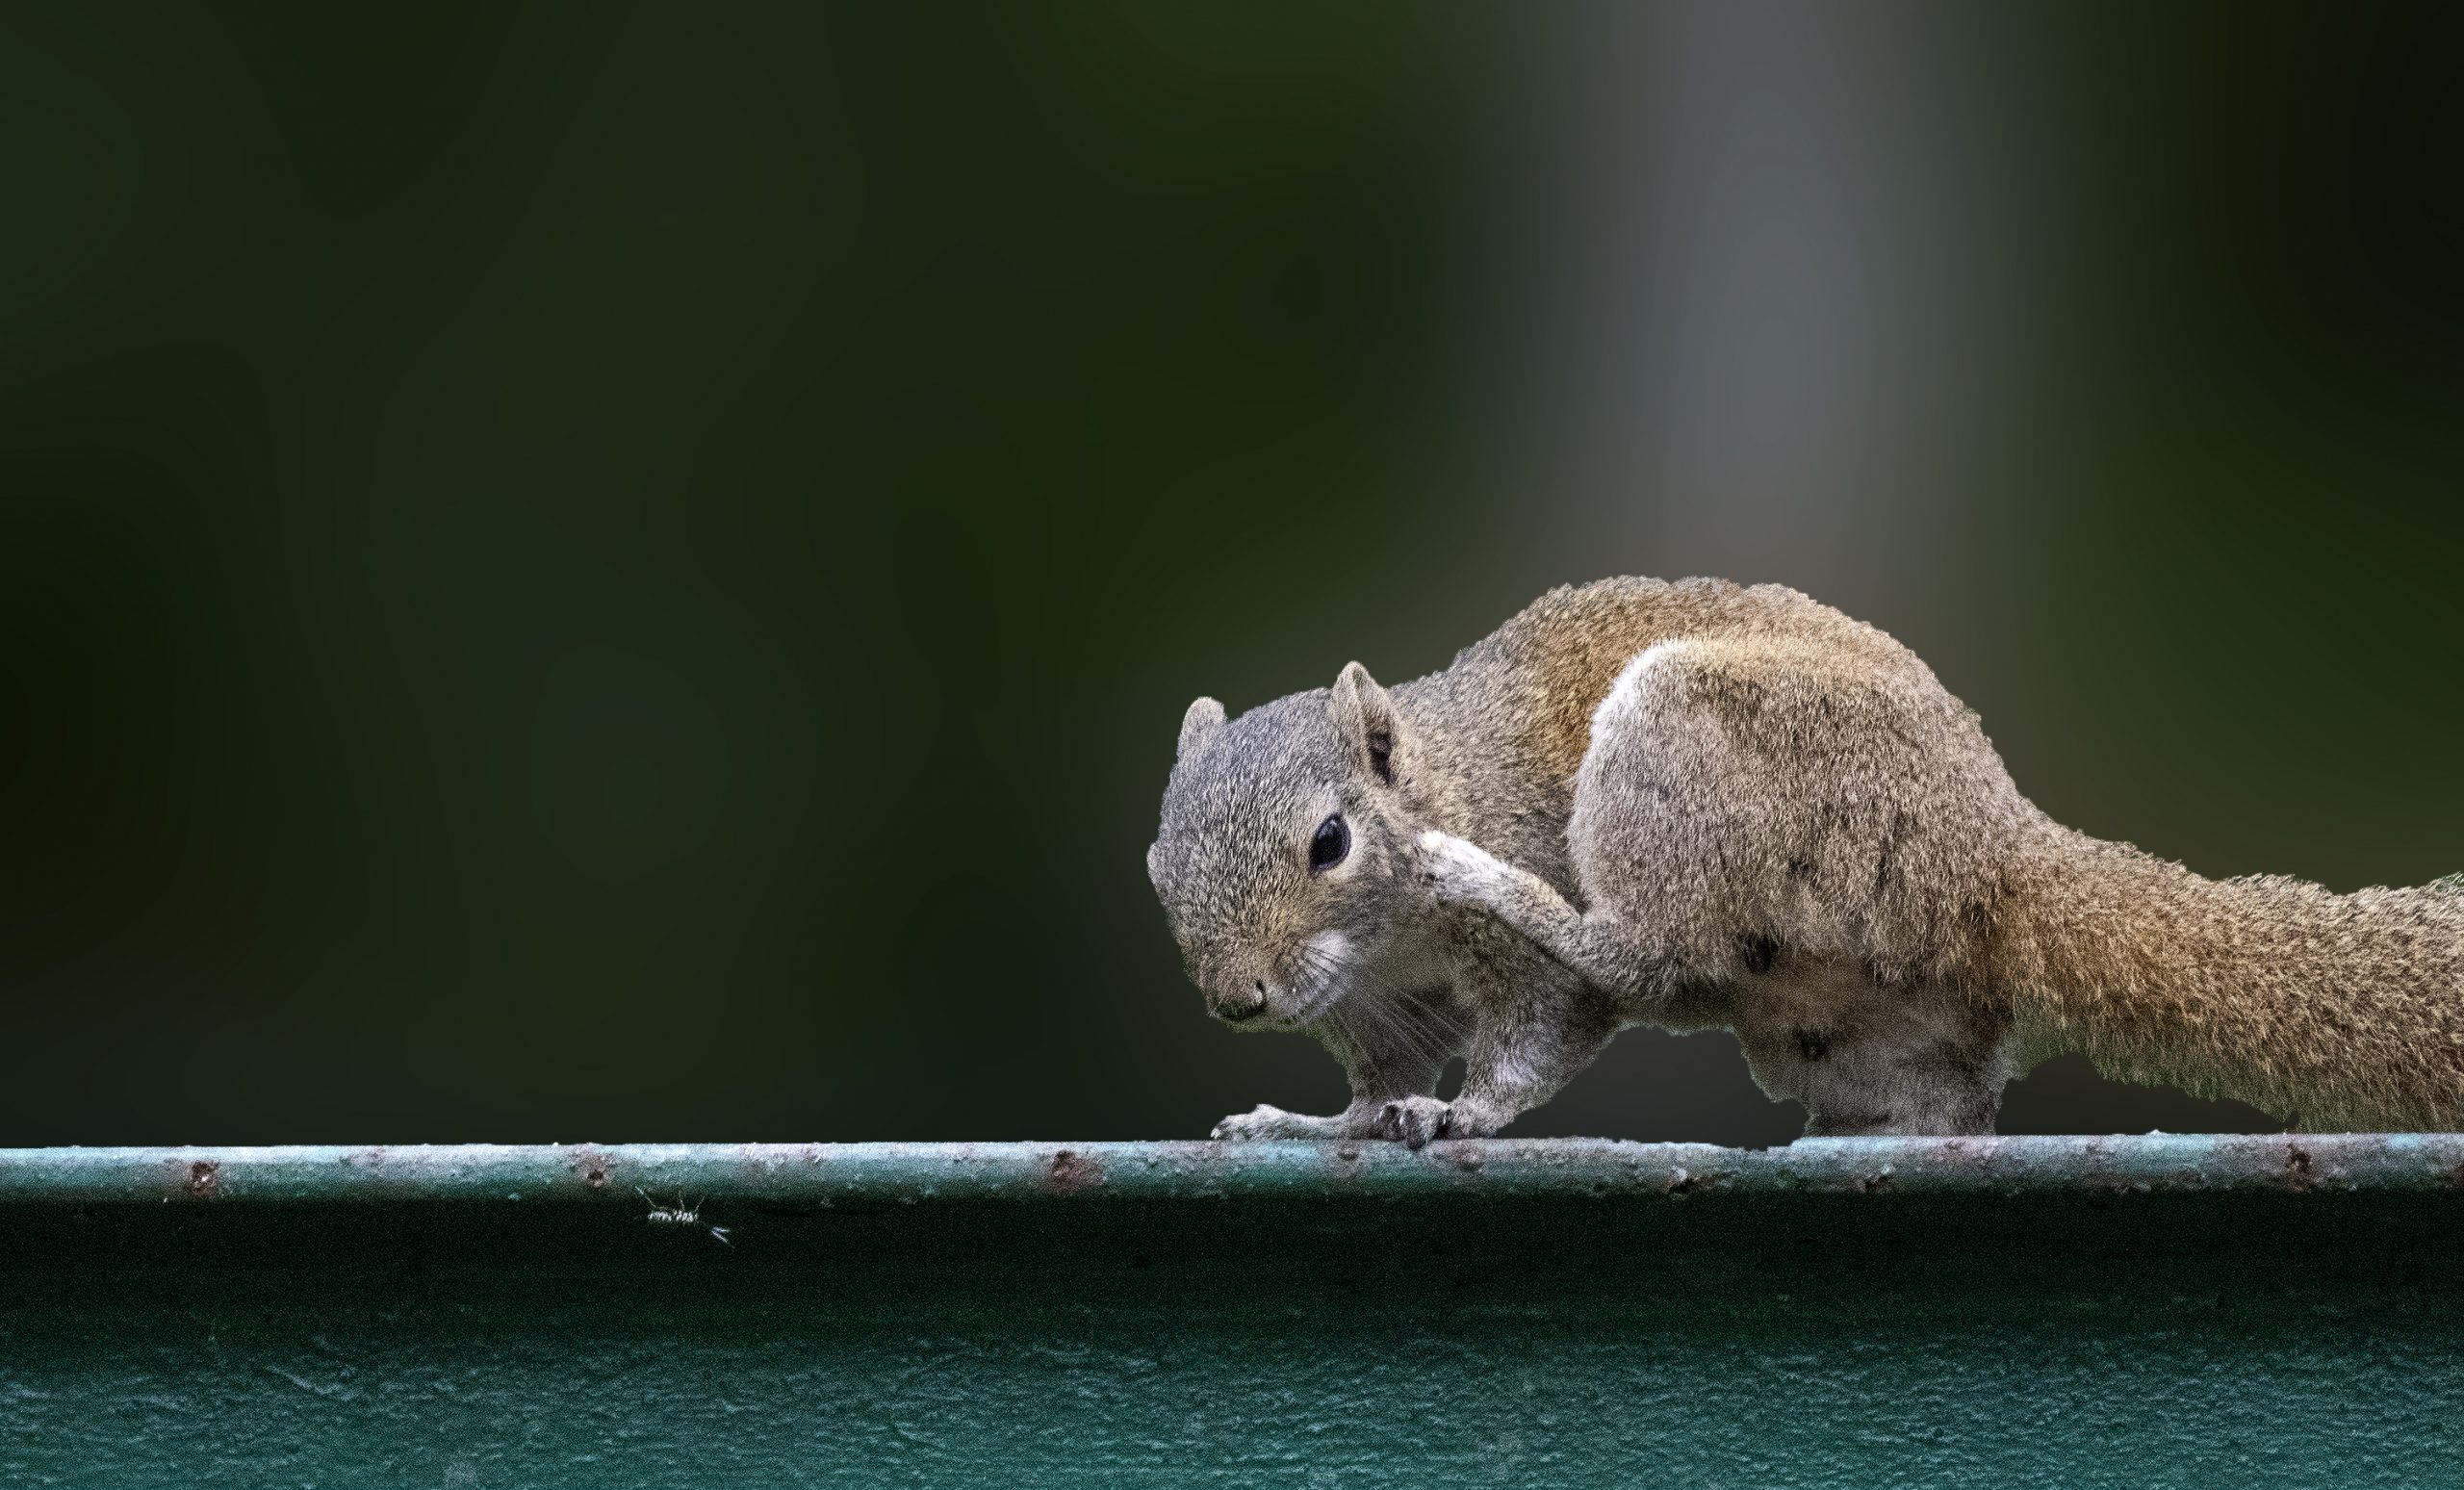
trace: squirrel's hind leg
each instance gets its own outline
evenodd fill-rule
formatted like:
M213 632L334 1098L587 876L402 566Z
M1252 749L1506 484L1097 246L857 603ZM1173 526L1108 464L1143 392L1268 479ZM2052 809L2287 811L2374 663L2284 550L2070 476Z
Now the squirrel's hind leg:
M1441 905L1482 910L1497 917L1590 986L1616 996L1621 1014L1629 1022L1648 1018L1665 999L1671 985L1669 961L1610 915L1597 911L1587 914L1578 910L1544 880L1527 870L1505 862L1467 840L1431 829L1418 840L1420 881Z
M1973 719L1914 656L1881 636L1853 630L1823 638L1709 637L1658 643L1634 656L1597 708L1576 783L1566 836L1577 886L1589 910L1619 917L1687 977L1723 981L1762 974L1779 954L1851 960L1893 985L1972 979L1976 930L2005 888L2010 859L2036 820Z

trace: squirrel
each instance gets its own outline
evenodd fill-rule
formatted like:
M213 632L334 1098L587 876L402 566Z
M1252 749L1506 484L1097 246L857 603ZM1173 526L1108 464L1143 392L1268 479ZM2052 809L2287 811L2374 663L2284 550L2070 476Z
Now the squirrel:
M1202 696L1185 713L1147 869L1193 980L1224 1023L1314 1034L1344 1066L1353 1098L1342 1114L1314 1118L1266 1106L1223 1119L1217 1139L1487 1137L1558 1092L1624 1026L1733 1030L1764 1092L1804 1103L1809 1135L1989 1134L2006 1083L2047 1055L2080 1050L2108 1077L2246 1101L2309 1130L2449 1128L2464 1116L2464 879L2343 894L2277 875L2220 880L2057 824L2018 791L1977 720L1912 653L1885 633L1784 586L1625 578L1551 591L1433 675L1385 689L1354 661L1327 687L1280 698L1235 718ZM1434 1095L1442 1069L1459 1055L1465 1075L1451 1102Z

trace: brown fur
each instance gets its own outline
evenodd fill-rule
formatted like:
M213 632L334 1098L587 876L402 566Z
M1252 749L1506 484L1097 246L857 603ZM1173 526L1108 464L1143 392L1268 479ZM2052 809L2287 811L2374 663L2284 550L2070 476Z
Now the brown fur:
M2296 1113L2309 1129L2451 1129L2464 1118L2464 895L2439 887L2365 889L2345 896L2280 875L2212 881L2134 849L2057 829L2013 866L2011 912L1980 938L1992 988L2045 1022L2061 1042L2086 1051L2107 1074L2128 1081L2175 1084L2199 1095L2235 1097L2274 1113Z
M1815 1132L1987 1131L2010 1072L2055 1048L2082 1048L2109 1073L2299 1113L2306 1125L2446 1126L2464 1117L2464 894L2437 887L2341 895L2273 877L2221 882L2055 825L2017 792L1975 720L1914 655L1883 633L1784 588L1621 578L1548 594L1436 674L1386 692L1354 664L1329 692L1296 695L1226 725L1208 700L1192 708L1150 868L1201 984L1326 1037L1354 1071L1355 1107L1341 1118L1228 1118L1234 1136L1339 1131L1401 1137L1489 1131L1556 1090L1622 1021L1735 1028L1765 1089L1806 1100ZM1329 812L1354 825L1358 855L1325 876L1294 868L1295 845ZM1431 1059L1457 1048L1470 1062L1463 1096L1443 1105L1418 1085ZM1391 743L1391 781L1363 754L1371 737Z

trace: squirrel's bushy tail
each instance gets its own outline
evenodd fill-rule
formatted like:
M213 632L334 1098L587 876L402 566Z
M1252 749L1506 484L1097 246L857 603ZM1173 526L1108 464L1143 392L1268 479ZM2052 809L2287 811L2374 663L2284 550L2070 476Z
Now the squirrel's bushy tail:
M2023 1017L2054 1030L2116 1079L2179 1086L2199 1095L2241 1099L2314 1131L2443 1129L2464 1125L2464 881L2452 878L2416 888L2372 888L2346 895L2275 875L2215 882L2132 848L2063 831L2027 859L1992 935L1989 975Z

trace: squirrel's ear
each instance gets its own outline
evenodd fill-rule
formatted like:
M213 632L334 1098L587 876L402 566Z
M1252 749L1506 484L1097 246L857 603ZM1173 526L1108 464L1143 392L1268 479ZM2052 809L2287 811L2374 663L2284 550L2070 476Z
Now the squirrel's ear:
M1211 697L1201 696L1190 705L1181 723L1176 750L1176 758L1186 759L1196 746L1214 730L1224 723L1227 714L1220 703Z
M1343 669L1331 690L1330 711L1339 732L1352 745L1364 769L1387 785L1397 778L1395 758L1400 732L1399 716L1392 699L1360 663L1352 661Z

